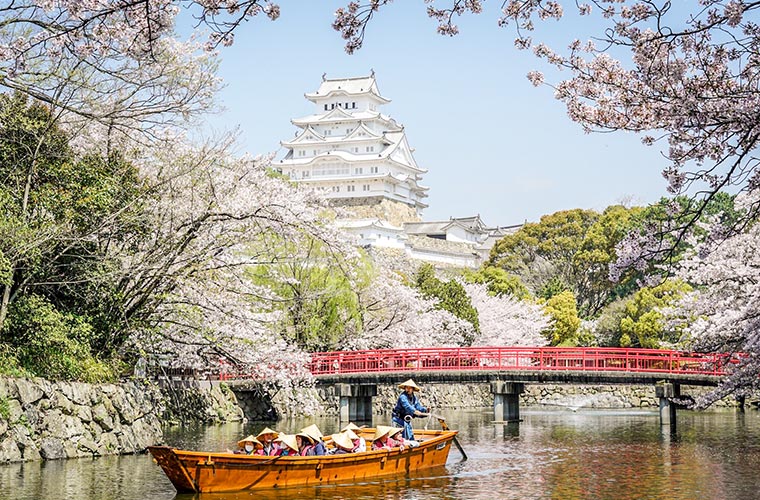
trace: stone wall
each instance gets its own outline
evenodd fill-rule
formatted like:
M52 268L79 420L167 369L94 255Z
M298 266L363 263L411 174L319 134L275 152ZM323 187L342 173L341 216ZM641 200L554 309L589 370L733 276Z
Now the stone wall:
M610 385L604 386L553 384L526 384L525 391L521 396L520 407L553 406L580 408L659 408L659 402L655 395L655 387L651 385ZM490 386L483 384L428 384L420 395L423 404L434 408L461 409L468 408L489 407L493 405L493 396L490 391ZM377 414L388 414L394 407L400 391L396 385L378 385L378 394L373 399L373 412ZM318 392L325 415L339 415L339 401L330 387L319 387ZM681 394L696 397L710 390L710 388L694 386L682 386ZM726 407L735 406L736 402L730 398L715 403L712 407Z
M199 422L204 423L220 423L241 421L245 418L244 409L235 394L226 384L218 382L187 380L180 381L163 381L159 382L165 402L164 420L173 423Z
M163 408L161 395L156 387L143 383L106 384L98 385L64 382L55 383L42 379L0 378L0 463L46 459L52 459L134 453L142 451L149 445L160 442L162 436L160 416Z
M392 200L382 197L372 197L368 198L356 198L331 200L332 204L341 208L355 218L377 218L385 220L398 227L402 227L404 222L418 222L422 219L417 215L415 208L404 203Z

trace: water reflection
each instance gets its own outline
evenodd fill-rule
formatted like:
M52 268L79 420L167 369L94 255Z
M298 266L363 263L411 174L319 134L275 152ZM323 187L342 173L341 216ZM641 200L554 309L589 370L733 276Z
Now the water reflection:
M158 467L145 455L0 466L0 499L18 500L101 499L213 500L310 498L349 499L547 499L755 499L760 488L760 413L752 411L745 414L680 412L677 433L663 432L658 423L657 412L584 410L523 410L521 424L493 424L490 409L444 413L452 427L460 430L459 439L471 459L463 463L454 447L447 467L423 472L421 476L396 480L231 494L178 495ZM240 436L260 430L264 423L168 428L164 436L168 444L184 448L222 450L233 446ZM339 430L335 419L320 418L315 420L325 434ZM305 419L279 423L278 429L291 433L308 423Z

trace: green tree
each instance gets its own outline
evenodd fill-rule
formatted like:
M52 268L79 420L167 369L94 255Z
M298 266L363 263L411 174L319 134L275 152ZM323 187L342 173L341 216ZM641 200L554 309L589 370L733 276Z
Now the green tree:
M476 271L467 270L464 274L464 279L470 283L486 284L490 295L499 296L510 295L522 300L530 298L530 292L517 276L510 274L502 268L485 265Z
M469 322L473 325L475 332L479 332L479 322L477 310L473 306L470 299L461 283L455 280L443 281L436 277L435 270L431 264L425 263L420 266L414 277L414 285L425 299L438 299L436 307L449 312L459 318ZM467 337L464 344L468 345L475 339Z
M546 301L545 308L546 313L552 318L552 325L545 333L552 346L565 345L574 345L574 340L580 326L580 321L577 310L575 296L569 291L565 291L551 297Z
M279 256L275 261L250 268L248 275L257 284L265 287L276 295L274 308L282 313L281 330L284 337L307 351L319 351L336 350L346 338L362 330L361 294L368 287L374 272L371 262L366 257L348 261L341 256L333 254L326 246L317 240L304 235L301 240L285 242L274 236L261 237L254 246L260 253L262 244L267 248L263 254Z
M518 276L537 296L548 298L565 290L572 291L578 303L579 314L583 317L592 317L632 281L628 276L623 284L610 282L608 266L617 259L615 247L634 226L637 209L630 209L620 206L611 206L601 214L594 211L577 209L559 212L542 217L538 223L527 224L514 234L505 236L493 248L487 265L501 268Z
M113 271L120 266L109 254L110 245L140 230L139 216L140 206L134 201L141 189L135 168L115 154L108 158L94 156L76 157L69 148L64 134L54 124L48 109L19 95L0 95L0 341L18 350L17 357L24 366L36 373L65 378L91 379L90 374L109 376L107 367L96 367L97 359L107 359L121 344L115 341L115 336L123 341L127 318L118 291L119 284ZM38 364L47 348L52 356L60 352L71 362L61 363L51 371ZM29 342L27 337L34 326L51 341Z
M662 309L674 305L683 295L692 289L688 284L675 280L667 280L654 287L645 287L636 292L626 304L625 315L620 322L620 346L625 347L637 347L657 349L668 347L672 347L680 341L681 328L670 329L666 326Z

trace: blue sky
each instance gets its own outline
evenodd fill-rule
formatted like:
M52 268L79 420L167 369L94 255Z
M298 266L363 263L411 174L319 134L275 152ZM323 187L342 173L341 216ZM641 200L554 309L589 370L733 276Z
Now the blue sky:
M452 38L437 35L435 22L427 17L423 0L392 3L370 24L363 48L353 55L346 55L341 37L331 27L333 11L346 2L327 0L300 2L281 1L282 16L275 23L263 18L251 20L237 32L234 46L221 49L220 73L226 85L219 98L226 110L209 121L213 129L240 128L241 149L255 154L277 151L277 159L285 155L278 142L292 137L296 130L289 120L312 113L314 107L302 94L317 89L323 72L330 77L362 76L374 69L381 93L392 101L383 110L404 126L418 163L428 170L421 183L430 188L425 221L480 214L488 225L508 225L538 220L542 215L573 208L603 209L608 205L631 199L640 204L652 202L665 194L665 182L659 174L666 164L657 147L644 147L635 135L623 133L586 134L568 118L563 105L554 99L551 87L534 88L525 77L527 71L546 69L531 53L513 48L514 29L497 27L499 2L486 2L484 13L459 20L460 34ZM542 34L555 44L576 37L588 39L590 25L552 22Z

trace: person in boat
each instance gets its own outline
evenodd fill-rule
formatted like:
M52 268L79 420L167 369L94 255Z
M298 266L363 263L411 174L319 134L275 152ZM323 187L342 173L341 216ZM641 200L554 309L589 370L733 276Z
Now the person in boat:
M333 454L344 454L353 453L354 448L354 444L351 440L349 436L345 433L340 432L335 434L331 435L332 440L335 447Z
M280 456L295 456L299 455L299 449L296 436L291 434L280 434L277 439L278 442L281 443L281 449Z
M398 385L403 391L400 395L392 412L392 422L396 425L403 429L403 438L409 440L414 440L413 428L411 422L413 417L424 417L429 415L430 409L423 406L414 392L418 392L422 389L411 379L409 379Z
M363 452L367 450L366 444L366 440L357 433L361 432L361 428L352 423L350 423L341 429L341 433L346 433L352 441L354 445L353 452Z
M388 426L377 426L373 440L372 449L375 450L383 450L381 449L389 450L396 447L400 448L400 451L404 451L405 447L403 439L399 440L394 439L390 436L396 435L404 429Z
M321 456L327 454L327 449L324 442L324 437L319 428L314 423L300 430L300 434L304 434L312 439L314 443L313 451L315 456Z
M311 456L315 455L314 446L315 448L315 443L313 439L308 435L304 433L299 433L295 435L297 443L300 456Z
M261 443L263 447L255 454L269 456L276 456L281 454L281 446L275 440L280 436L278 432L267 427L259 433L256 437Z
M262 448L262 443L252 435L249 436L239 441L238 442L238 449L232 453L239 454L252 455L256 453L256 450Z

